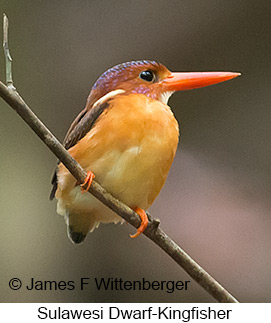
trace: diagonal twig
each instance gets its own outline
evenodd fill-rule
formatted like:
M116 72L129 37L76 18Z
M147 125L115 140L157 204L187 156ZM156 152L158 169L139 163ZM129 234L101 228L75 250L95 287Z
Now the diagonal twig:
M12 80L11 73L11 62L7 58L5 62L9 61L6 66L7 74L7 86L0 81L0 95L21 117L28 125L40 138L71 173L76 178L79 183L83 183L87 174L83 169L72 157L56 138L38 118L15 90ZM160 228L159 221L149 216L149 225L143 233L168 254L176 262L199 284L211 295L220 302L226 302L237 303L238 301L221 285L197 263ZM95 181L93 181L91 186L89 192L132 225L137 228L140 224L140 220L137 214L127 206L115 198ZM7 39L7 27L8 21L6 16L4 16L4 32L6 32L4 46L5 55L10 57Z

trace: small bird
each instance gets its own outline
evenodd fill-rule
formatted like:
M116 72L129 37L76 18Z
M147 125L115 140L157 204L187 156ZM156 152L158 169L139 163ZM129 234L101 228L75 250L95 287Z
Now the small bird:
M93 231L101 223L114 223L123 222L122 218L107 207L89 193L83 194L89 188L94 177L108 192L134 210L141 217L141 224L132 238L136 237L145 230L148 224L148 219L145 211L151 206L164 184L175 155L179 138L179 129L178 124L167 102L171 95L176 91L194 89L222 82L237 77L241 73L223 72L200 72L182 73L170 72L163 64L154 61L142 60L123 63L112 67L100 76L92 88L85 107L72 123L65 137L63 145L88 173L84 184L80 185L61 162L52 179L53 186L50 198L57 198L57 212L65 217L68 229L68 235L74 244L82 243L89 232Z

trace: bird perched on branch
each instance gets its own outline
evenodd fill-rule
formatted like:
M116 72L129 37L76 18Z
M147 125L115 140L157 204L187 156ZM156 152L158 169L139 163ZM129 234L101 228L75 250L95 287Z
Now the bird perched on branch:
M98 227L100 223L122 222L121 218L115 213L90 194L83 192L88 190L94 177L107 191L134 210L141 217L141 224L136 233L130 237L136 237L147 228L148 221L145 211L151 206L164 184L175 155L178 143L179 131L177 122L167 103L170 96L176 91L193 89L219 83L236 77L240 73L222 72L176 73L171 72L163 65L154 61L141 60L120 64L106 71L96 82L91 90L84 110L79 114L71 125L64 140L64 146L88 173L84 184L80 186L76 180L69 172L61 162L52 180L53 187L50 199L57 198L57 213L65 216L68 228L68 234L73 243L81 243L89 232Z

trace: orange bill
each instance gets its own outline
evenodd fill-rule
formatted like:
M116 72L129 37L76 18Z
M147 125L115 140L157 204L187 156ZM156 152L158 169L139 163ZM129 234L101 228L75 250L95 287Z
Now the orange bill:
M172 72L167 78L162 81L163 86L165 91L175 91L188 90L207 86L215 84L226 81L241 75L241 73L229 72Z

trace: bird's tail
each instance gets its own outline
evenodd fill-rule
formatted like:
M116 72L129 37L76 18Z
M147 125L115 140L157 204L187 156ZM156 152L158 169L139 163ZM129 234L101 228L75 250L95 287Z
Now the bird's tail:
M91 214L81 214L83 213L77 214L69 211L66 215L67 229L68 235L72 242L76 244L78 244L82 243L85 239L88 233L88 232L93 231L96 227L100 224L96 222L94 217L91 216Z

